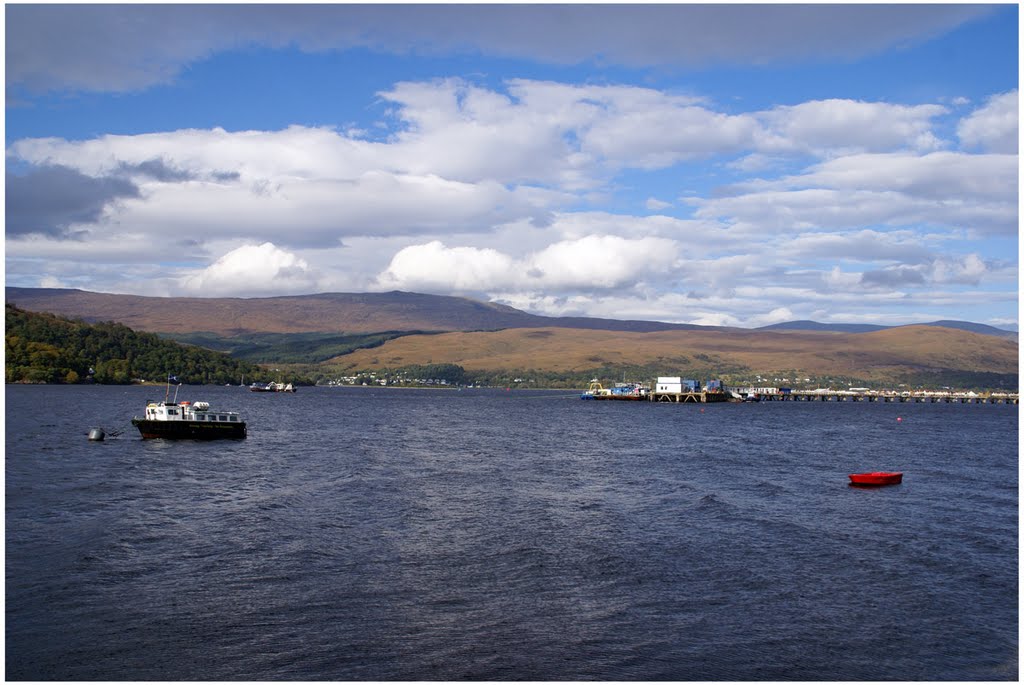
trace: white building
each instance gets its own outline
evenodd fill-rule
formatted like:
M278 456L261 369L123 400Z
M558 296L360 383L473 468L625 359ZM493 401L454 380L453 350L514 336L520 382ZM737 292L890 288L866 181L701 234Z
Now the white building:
M661 393L682 393L682 377L657 377L656 392Z

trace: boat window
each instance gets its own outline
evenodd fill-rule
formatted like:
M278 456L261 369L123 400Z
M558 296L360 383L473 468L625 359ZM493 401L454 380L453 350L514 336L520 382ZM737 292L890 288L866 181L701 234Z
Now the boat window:
M218 420L222 421L226 421L227 420L226 416L222 415L218 415Z
M237 417L235 416L229 416L229 420L232 421L237 421Z
M168 415L177 415L177 413L178 413L176 409L168 409L167 411Z

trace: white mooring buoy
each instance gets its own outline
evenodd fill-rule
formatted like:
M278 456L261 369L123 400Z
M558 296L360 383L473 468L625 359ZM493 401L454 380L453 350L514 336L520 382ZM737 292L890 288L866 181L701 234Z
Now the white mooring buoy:
M91 441L103 441L105 437L105 434L103 430L99 428L94 428L89 431L88 438Z

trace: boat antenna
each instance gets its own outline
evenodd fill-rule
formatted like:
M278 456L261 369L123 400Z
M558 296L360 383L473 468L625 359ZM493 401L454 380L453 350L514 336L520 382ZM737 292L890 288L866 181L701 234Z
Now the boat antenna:
M168 373L167 377L165 393L165 401L164 403L166 406L168 398L169 394L169 386L171 375Z

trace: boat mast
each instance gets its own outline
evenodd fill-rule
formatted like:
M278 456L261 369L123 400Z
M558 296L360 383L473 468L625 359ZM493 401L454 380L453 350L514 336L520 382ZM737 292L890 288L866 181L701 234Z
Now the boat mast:
M174 377L177 382L177 379L173 375L168 373L165 394L165 404L166 406L169 394L169 386L171 378ZM176 383L176 389L174 398L174 402L176 402L179 386L180 388L180 383Z

